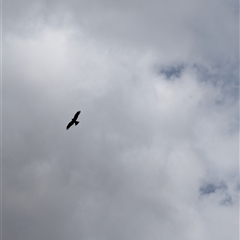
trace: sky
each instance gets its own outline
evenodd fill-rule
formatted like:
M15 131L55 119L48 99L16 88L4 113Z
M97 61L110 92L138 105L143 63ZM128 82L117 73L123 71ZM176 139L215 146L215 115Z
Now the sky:
M59 240L157 240L161 239L172 240L237 240L239 236L239 24L238 0L167 0L112 1L102 0L3 0L2 13L2 93L2 234L3 240L40 240L44 239ZM66 130L66 126L77 110L81 110L78 125Z

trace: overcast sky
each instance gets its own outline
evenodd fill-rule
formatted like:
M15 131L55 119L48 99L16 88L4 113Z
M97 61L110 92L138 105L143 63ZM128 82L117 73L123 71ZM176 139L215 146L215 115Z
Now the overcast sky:
M239 183L238 179L239 163L239 21L237 0L138 0L111 0L3 0L3 170L3 233L4 240L159 240L237 240L239 236ZM79 117L80 123L66 131L66 126L78 109L82 111Z

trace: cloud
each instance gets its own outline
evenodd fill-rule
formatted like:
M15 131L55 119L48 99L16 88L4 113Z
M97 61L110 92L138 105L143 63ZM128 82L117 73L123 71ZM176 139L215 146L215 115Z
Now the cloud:
M235 51L238 47L234 37L237 33L236 15L233 11L234 1L228 3L212 1L208 8L201 1L194 3L183 0L180 5L169 2L93 2L62 1L58 6L55 1L22 1L11 7L15 1L6 2L4 12L5 26L3 42L3 82L4 86L3 111L3 239L132 239L238 239L238 150L239 146L238 117L238 65ZM65 131L69 119L77 110L81 110L80 125ZM231 44L225 45L230 38ZM207 18L202 18L203 12Z
M200 193L203 195L207 195L213 193L217 192L215 191L219 189L220 190L226 190L227 186L222 181L218 186L211 183L205 184L205 186L200 187Z
M168 66L164 68L164 67L161 69L159 73L165 75L166 79L172 79L179 78L181 74L184 70L184 66L182 65L175 65L177 66L171 65L173 66Z
M238 32L238 22L237 3L235 0L229 1L216 1L214 0L210 3L206 1L193 1L184 0L180 2L170 1L166 1L162 2L154 1L123 1L119 3L115 1L82 1L80 2L72 0L67 2L63 1L22 1L17 3L13 0L5 3L6 12L5 23L9 29L16 28L27 31L34 30L47 26L57 26L74 27L87 33L91 36L109 45L115 44L125 46L132 48L137 47L143 49L149 49L157 53L160 59L166 63L166 61L201 61L202 64L212 64L215 62L219 62L223 64L237 60ZM17 24L12 20L16 18L20 20Z

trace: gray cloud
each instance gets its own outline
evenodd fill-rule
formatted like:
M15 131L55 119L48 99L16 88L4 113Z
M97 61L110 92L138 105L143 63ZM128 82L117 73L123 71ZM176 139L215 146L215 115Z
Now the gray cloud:
M175 65L170 65L170 66L162 68L159 72L161 74L165 75L166 79L171 79L178 78L180 77L183 70L184 70L184 66L183 65L179 65L173 66Z
M151 2L63 1L4 1L3 68L3 239L10 239L141 239L210 239L238 239L238 192L237 186L239 137L238 124L238 64L237 55L238 43L236 39L238 22L233 7L236 2L212 1L209 6L204 2L183 1L178 4L171 2ZM80 125L65 131L69 119L77 110L81 110ZM176 77L175 81L165 81L169 75ZM220 183L219 179L224 179L225 189ZM163 69L161 75L156 69ZM206 196L199 199L199 194Z

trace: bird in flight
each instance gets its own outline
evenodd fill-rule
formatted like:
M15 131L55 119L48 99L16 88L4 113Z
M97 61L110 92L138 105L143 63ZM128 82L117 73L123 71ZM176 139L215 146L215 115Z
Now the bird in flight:
M77 111L79 112L76 112L73 118L68 124L66 128L67 130L74 124L76 125L80 122L78 121L77 120L77 119L79 115L81 112L82 111Z

